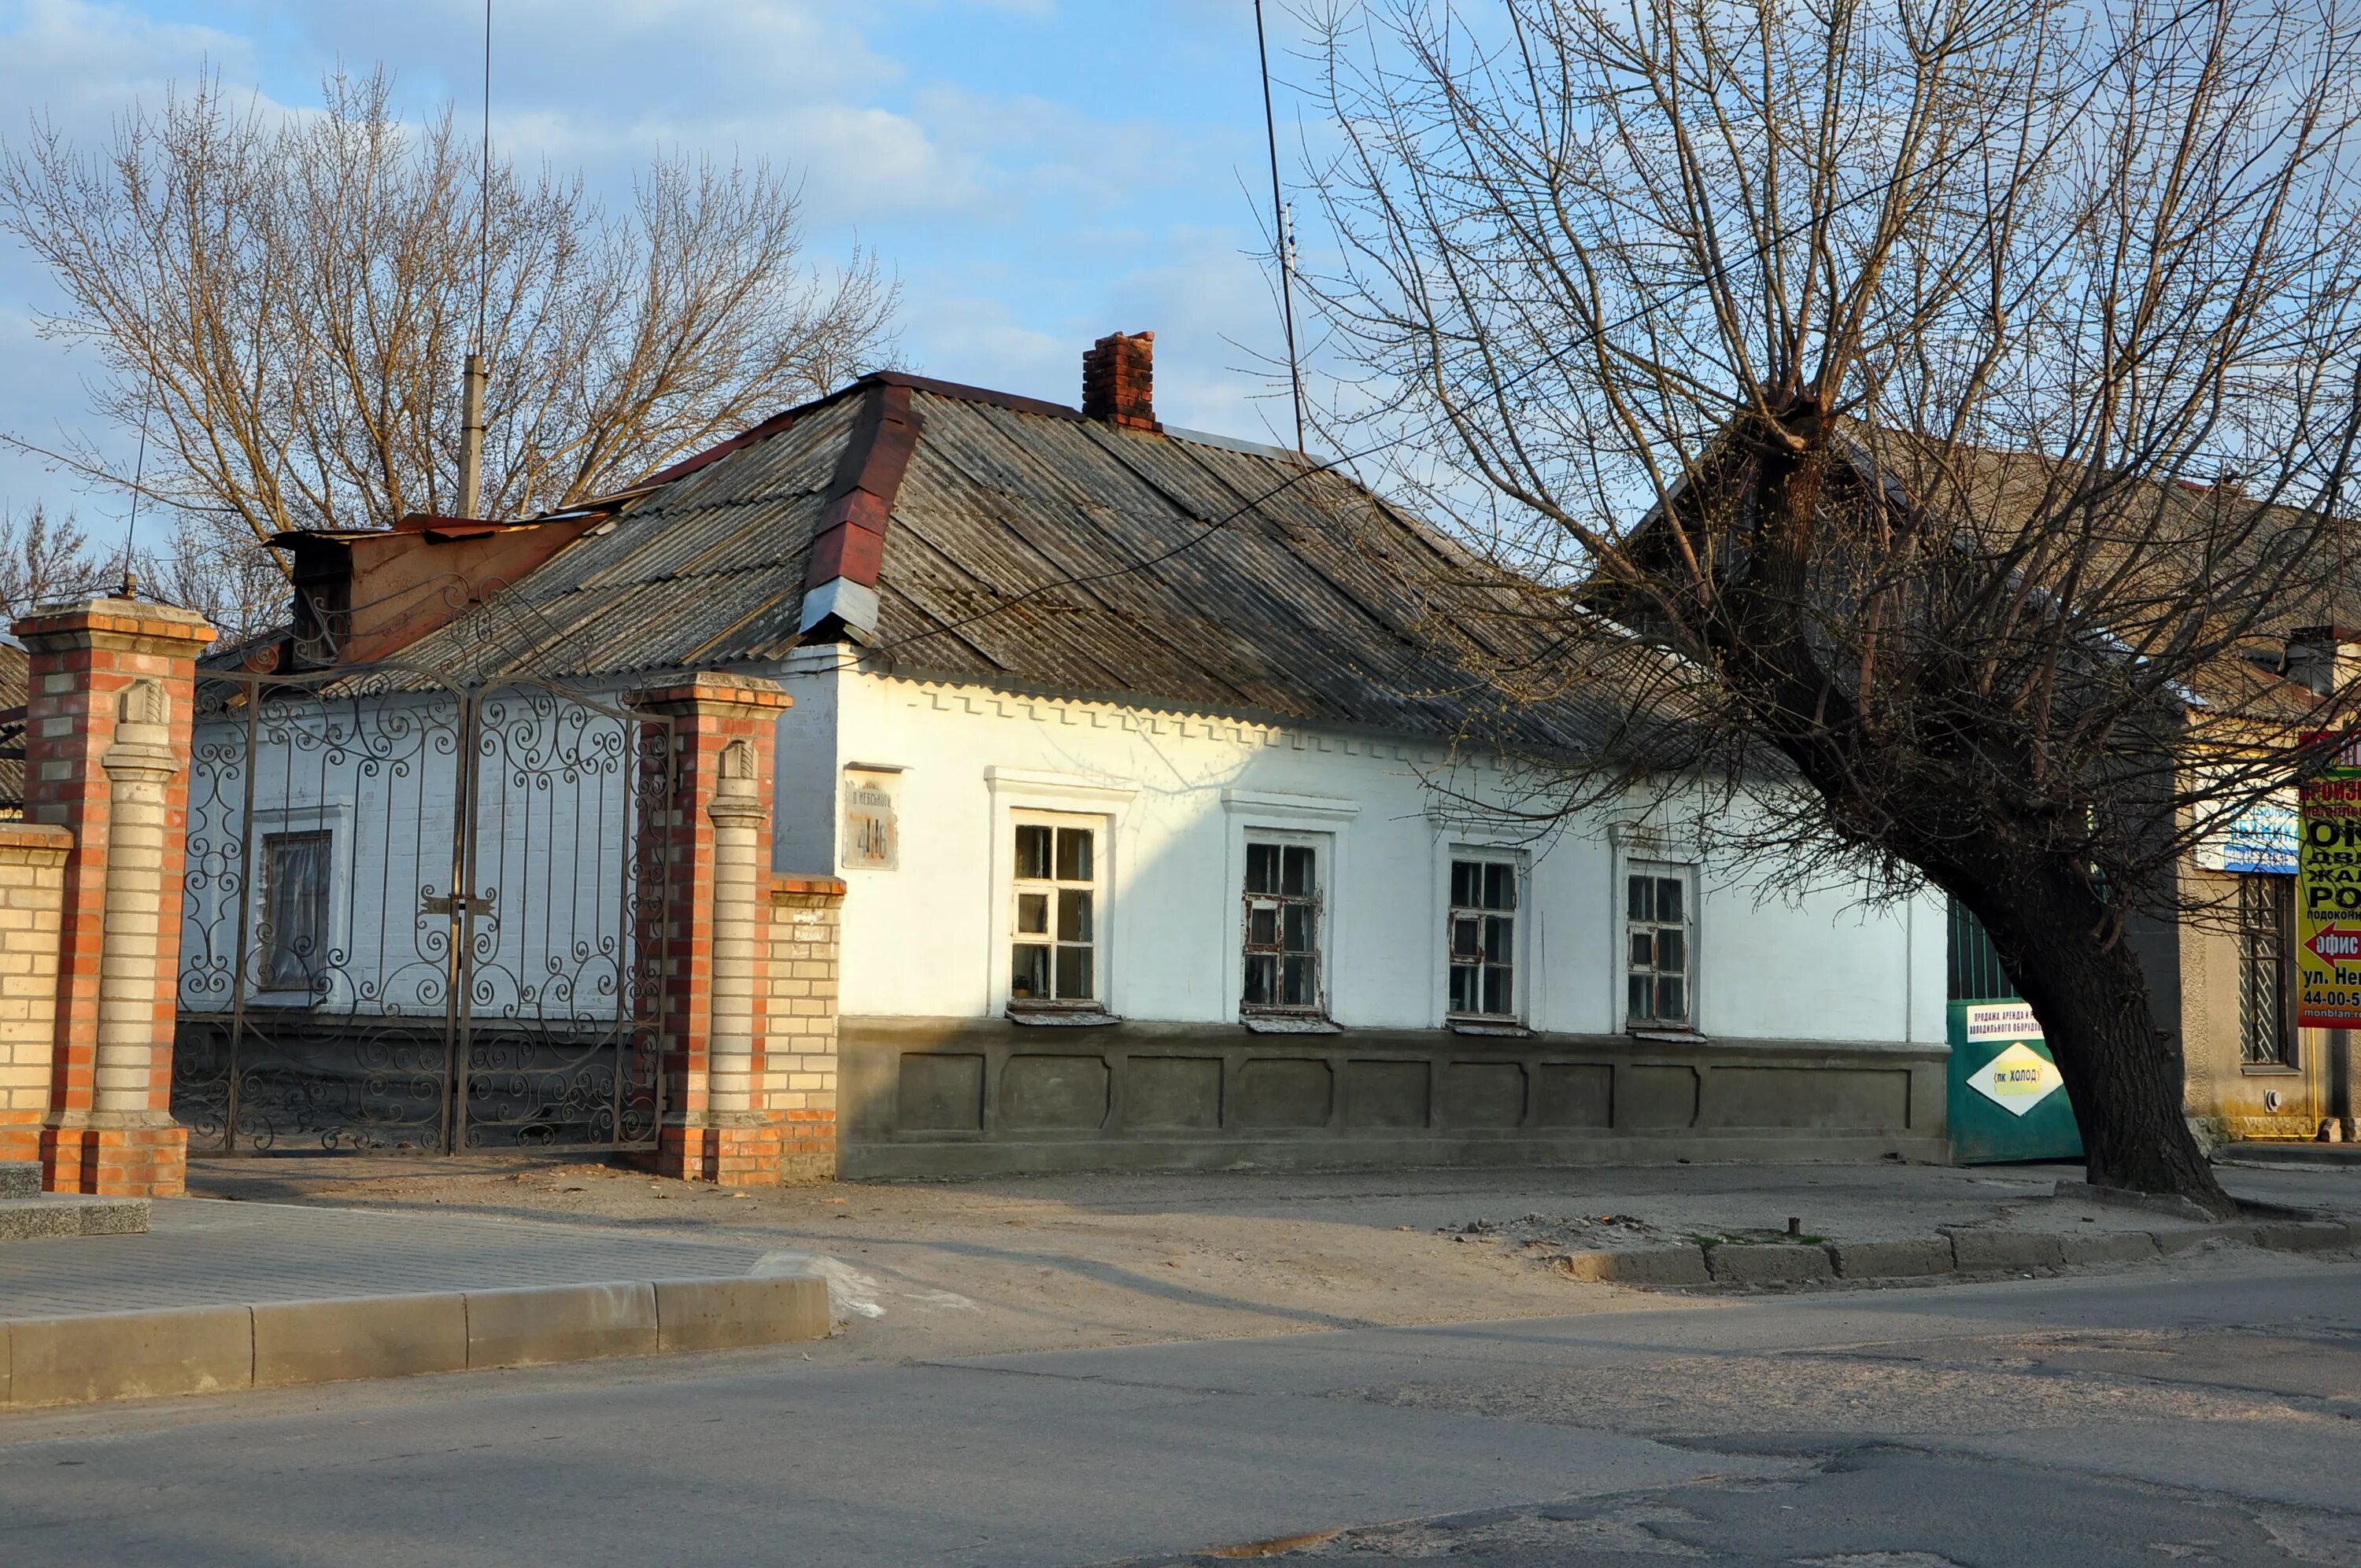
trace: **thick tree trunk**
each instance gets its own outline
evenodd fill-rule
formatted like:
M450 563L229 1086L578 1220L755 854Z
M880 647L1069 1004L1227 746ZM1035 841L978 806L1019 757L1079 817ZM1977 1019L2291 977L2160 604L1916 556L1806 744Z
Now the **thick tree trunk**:
M1724 674L1768 735L1826 801L1836 822L1850 824L1949 889L1981 918L2017 985L2037 1013L2078 1115L2092 1183L2188 1198L2219 1215L2234 1212L2184 1119L2182 1058L2170 1036L2158 1030L2138 957L2114 929L2109 912L2067 849L2043 850L2034 823L2015 849L1995 846L1991 804L1917 796L1940 786L1910 782L1938 776L1885 750L1924 742L1883 736L1864 721L1844 680L1824 663L1826 635L1816 641L1812 564L1827 551L1821 531L1844 527L1846 518L1822 512L1830 456L1817 411L1801 405L1780 417L1778 435L1758 447L1757 521L1741 573L1718 586L1729 616L1717 630L1715 652Z
M2100 939L2107 913L2081 879L2064 867L1996 867L2002 874L1953 889L1985 927L2004 964L2040 1021L2081 1127L2090 1181L2095 1185L2186 1197L2220 1216L2236 1212L2194 1141L2183 1110L2184 1065L2174 1037L2156 1026L2147 979L2136 953L2123 938Z

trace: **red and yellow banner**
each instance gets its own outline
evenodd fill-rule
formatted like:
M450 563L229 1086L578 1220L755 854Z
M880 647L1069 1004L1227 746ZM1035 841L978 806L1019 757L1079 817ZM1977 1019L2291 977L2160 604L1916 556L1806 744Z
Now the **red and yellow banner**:
M2345 740L2331 765L2299 789L2301 834L2298 875L2296 948L2298 1024L2303 1027L2361 1028L2361 735Z

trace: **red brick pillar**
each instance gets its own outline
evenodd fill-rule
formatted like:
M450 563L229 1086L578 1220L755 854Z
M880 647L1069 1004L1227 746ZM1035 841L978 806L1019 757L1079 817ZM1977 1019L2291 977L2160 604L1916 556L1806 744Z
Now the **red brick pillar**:
M49 1100L39 1142L45 1185L53 1190L136 1196L176 1196L184 1190L186 1134L170 1117L171 1049L176 1016L194 659L215 635L203 617L173 607L104 598L35 613L13 627L29 651L26 809L27 820L67 828L74 839L64 870Z
M774 683L757 678L705 673L681 683L634 694L631 706L671 720L672 775L669 792L642 825L664 849L653 863L664 880L664 918L652 936L665 1091L665 1118L653 1167L662 1174L733 1187L778 1182L783 1123L752 1089L764 1080L768 967L766 873L771 853L774 748L777 718L792 700Z

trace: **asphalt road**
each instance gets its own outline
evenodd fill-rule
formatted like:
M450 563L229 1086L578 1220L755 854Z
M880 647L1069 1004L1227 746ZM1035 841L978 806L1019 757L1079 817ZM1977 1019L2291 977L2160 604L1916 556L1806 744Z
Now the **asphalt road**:
M0 1418L0 1564L184 1563L1171 1563L1273 1539L1306 1538L1275 1560L1579 1565L1710 1562L1858 1568L2200 1563L2361 1563L2361 1264L2246 1255L2236 1271L2015 1281L1998 1285L1772 1298L1504 1323L1358 1331L886 1365L831 1365L792 1351L376 1384Z

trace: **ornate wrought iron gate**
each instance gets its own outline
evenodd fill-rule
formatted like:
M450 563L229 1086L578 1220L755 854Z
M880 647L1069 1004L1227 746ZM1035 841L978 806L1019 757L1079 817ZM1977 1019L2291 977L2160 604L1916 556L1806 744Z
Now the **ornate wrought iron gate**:
M173 1105L195 1148L226 1152L653 1147L664 1108L655 1008L659 987L641 938L664 918L664 835L642 829L664 810L671 781L669 721L537 680L472 685L427 670L375 666L302 674L206 674L198 682L192 767Z

